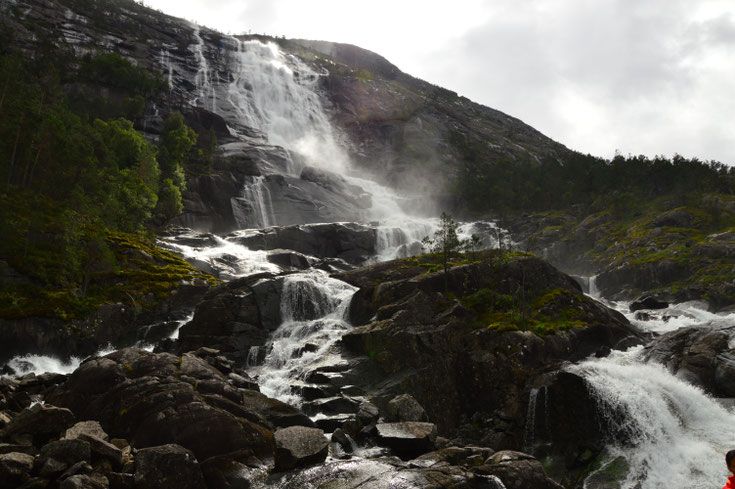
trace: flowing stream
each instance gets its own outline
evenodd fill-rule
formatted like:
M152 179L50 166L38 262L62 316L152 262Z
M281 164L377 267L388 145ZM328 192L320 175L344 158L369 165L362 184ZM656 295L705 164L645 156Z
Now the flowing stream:
M724 462L724 454L735 446L735 412L709 396L700 389L674 376L663 366L654 362L643 363L643 347L638 346L625 351L616 351L606 358L592 358L571 366L566 369L585 378L594 396L599 400L612 432L625 434L626 441L612 440L607 448L607 459L601 468L586 479L585 488L602 488L598 481L599 476L612 462L628 469L620 488L643 489L688 488L697 489L720 487L728 474ZM629 303L604 302L617 309L641 329L659 334L690 326L706 326L716 329L735 324L735 314L714 314L702 309L702 304L696 302L676 304L662 311L652 312L653 319L646 321L637 320L634 314L629 312ZM594 277L590 281L590 292L594 290ZM622 417L614 413L626 413Z

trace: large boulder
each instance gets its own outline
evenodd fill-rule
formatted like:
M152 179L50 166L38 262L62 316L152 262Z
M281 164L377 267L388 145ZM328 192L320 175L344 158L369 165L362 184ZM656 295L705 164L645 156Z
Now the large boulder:
M431 451L435 448L437 429L433 423L406 421L407 422L389 423L378 423L376 426L377 435L380 443L390 448L397 454L403 458L409 459Z
M426 413L422 406L409 394L402 394L389 401L387 405L387 419L390 421L415 421L422 422L428 420Z
M730 325L723 321L715 321L708 325L688 327L665 333L655 339L647 345L644 351L644 359L665 365L676 376L688 382L699 386L715 397L735 397L735 356L730 346L733 336Z
M169 444L137 450L135 460L135 479L136 487L142 489L168 489L172 488L183 489L203 489L207 487L200 467L196 458L192 452L177 444Z
M563 487L551 479L547 477L540 462L531 456L520 452L510 451L501 451L489 457L485 464L478 468L477 470L487 474L495 476L502 480L507 488L512 489L518 488L519 489L531 488L544 489L563 489Z
M72 411L63 407L58 407L51 405L36 404L31 407L24 410L16 416L10 421L2 432L3 437L12 437L15 435L32 435L35 441L39 443L58 437L75 424L76 419Z
M321 429L298 426L291 427L277 430L274 436L276 445L275 458L276 469L281 471L324 462L328 453L329 442Z
M0 454L0 489L14 489L21 486L25 481L29 479L34 463L34 457L27 454L15 452Z

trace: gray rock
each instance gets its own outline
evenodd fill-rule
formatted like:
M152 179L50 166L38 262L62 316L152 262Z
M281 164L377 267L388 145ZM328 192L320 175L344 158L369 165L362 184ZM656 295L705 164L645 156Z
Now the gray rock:
M92 461L96 463L100 461L107 461L110 465L113 471L120 471L122 468L123 455L121 450L117 447L100 438L83 432L78 438L88 443L91 449Z
M196 458L192 452L178 445L169 444L150 448L141 449L137 451L135 462L135 477L136 487L148 489L201 489L206 487L202 473Z
M29 434L34 436L34 439L45 440L58 436L75 423L75 416L69 409L56 407L47 405L35 404L35 405L22 411L9 422L4 431L6 436L18 434Z
M66 470L71 466L79 462L83 462L92 463L90 444L85 441L78 439L63 439L48 443L41 449L39 457L36 463L39 473L43 477L52 477L58 475Z
M59 486L59 489L109 489L110 485L108 480L104 475L97 473L93 473L88 475L74 475L63 480Z
M433 423L417 422L401 422L397 423L380 423L375 426L380 443L390 448L403 458L412 458L431 451L435 449L435 444L437 433L437 428Z
M99 422L91 420L93 421L82 421L77 423L66 431L64 438L67 439L74 439L79 438L81 434L86 434L100 439L105 441L109 441L109 437L102 428Z
M321 463L327 458L329 443L321 429L302 427L304 426L293 426L291 427L277 430L274 435L276 445L275 458L276 470L280 471Z
M512 488L560 489L564 489L560 485L547 477L540 462L531 456L520 452L510 451L500 451L489 457L485 464L477 468L478 472L483 474L496 476L504 483L505 487Z
M360 404L356 414L357 419L364 427L378 421L379 415L379 409L375 405L368 401L365 401Z
M34 464L34 457L26 454L14 452L0 455L0 489L14 489L30 478L30 473Z
M387 406L388 419L391 421L428 421L426 413L421 405L409 394L402 394L392 399Z

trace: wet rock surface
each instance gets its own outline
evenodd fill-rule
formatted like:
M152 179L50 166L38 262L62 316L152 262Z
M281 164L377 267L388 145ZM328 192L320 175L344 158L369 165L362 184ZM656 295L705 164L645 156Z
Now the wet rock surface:
M274 435L276 447L275 454L275 464L276 470L285 470L317 464L323 462L327 456L329 443L321 429L298 426L293 426L277 430Z

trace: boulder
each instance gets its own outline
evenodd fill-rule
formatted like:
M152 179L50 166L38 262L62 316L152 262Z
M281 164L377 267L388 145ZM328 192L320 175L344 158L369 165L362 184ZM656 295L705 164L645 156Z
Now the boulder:
M139 449L136 454L135 461L135 482L137 488L146 489L203 489L207 487L200 467L196 458L192 452L177 444L168 444L149 448Z
M88 475L73 475L63 480L59 486L59 489L109 489L110 486L109 481L104 475L97 473L93 473Z
M561 489L564 488L562 486L547 477L540 462L531 456L520 452L510 451L500 451L489 457L485 464L475 469L477 472L498 477L503 482L504 487L513 488Z
M200 464L201 469L208 488L227 489L240 489L252 487L254 485L253 480L259 478L267 470L267 466L259 459L253 456L251 451L240 451L218 456L211 457Z
M320 463L324 461L328 453L329 443L321 429L311 428L300 426L291 427L277 430L274 435L276 445L275 458L276 470L281 471Z
M90 444L79 439L52 441L41 448L39 457L36 461L36 465L37 471L41 477L52 478L59 475L70 467L79 462L91 463L91 455Z
M409 394L402 394L389 401L387 405L387 419L390 421L395 421L399 422L404 421L420 421L418 422L428 421L426 413L421 405Z
M681 328L675 331L665 333L653 339L644 349L644 360L663 364L676 376L701 387L715 397L735 397L735 358L729 345L732 337L728 324L718 322L703 326L697 326Z
M437 428L433 423L417 422L399 422L397 423L380 423L376 425L377 435L381 444L390 448L403 458L412 458L431 451L435 449L435 445L437 433Z
M91 420L89 421L81 421L65 431L64 439L74 439L78 438L83 434L95 437L105 441L109 440L109 436L104 431L98 421Z
M14 489L18 487L30 478L30 474L34 464L34 457L27 454L15 452L0 455L0 489Z
M46 405L36 404L31 407L23 410L8 423L3 432L6 437L27 434L32 435L35 440L40 443L58 436L63 433L74 424L76 420L74 415L71 410L61 407L56 407L52 405Z
M78 437L89 444L91 451L93 463L107 463L113 471L118 471L122 470L123 462L123 453L119 448L96 436L85 433L83 433Z
M139 448L174 443L184 446L202 459L243 449L251 449L255 454L270 457L273 450L272 435L267 425L247 405L246 394L254 391L235 387L224 374L199 357L187 353L179 357L166 353L155 354L135 349L123 349L101 358L94 358L85 362L70 376L68 381L49 395L49 400L71 408L83 418L98 420L106 432L114 437L128 439ZM214 391L221 394L207 394Z
M631 312L635 312L644 309L664 309L668 307L669 303L652 296L646 296L636 300L631 303L629 307Z

